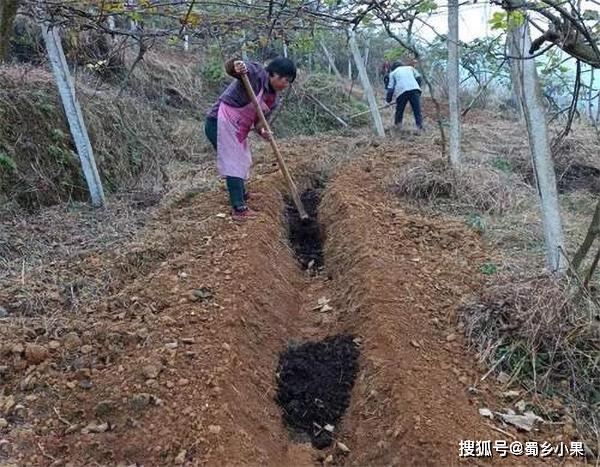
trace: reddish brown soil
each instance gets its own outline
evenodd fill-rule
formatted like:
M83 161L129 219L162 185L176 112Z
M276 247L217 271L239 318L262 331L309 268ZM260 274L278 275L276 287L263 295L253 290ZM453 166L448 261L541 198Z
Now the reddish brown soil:
M327 274L312 278L301 269L288 246L280 175L267 173L251 187L261 195L254 205L261 210L260 218L240 225L228 220L223 192L204 194L163 208L136 242L102 254L86 254L58 266L85 278L100 276L110 284L100 302L91 302L88 312L69 317L63 296L54 296L35 318L25 319L22 305L45 293L42 278L37 287L12 283L0 291L0 304L7 304L12 317L3 334L3 393L23 406L0 413L10 424L0 430L0 438L6 439L0 459L8 465L256 465L301 466L324 462L354 465L449 465L459 463L458 446L461 439L506 439L478 415L478 407L503 408L492 387L479 383L476 392L468 392L484 372L465 348L454 322L457 305L483 284L477 268L488 257L475 234L445 219L432 220L409 215L381 189L381 179L399 159L398 148L376 146L368 163L351 164L329 181L318 218L326 228L325 263ZM347 331L360 338L359 372L338 439L351 449L345 454L335 447L323 452L292 441L274 401L278 355L289 342L320 338ZM333 310L323 314L313 309L320 297L330 298ZM35 341L48 351L39 350L19 348ZM86 433L88 424L100 425L99 433ZM37 274L60 274L48 267Z

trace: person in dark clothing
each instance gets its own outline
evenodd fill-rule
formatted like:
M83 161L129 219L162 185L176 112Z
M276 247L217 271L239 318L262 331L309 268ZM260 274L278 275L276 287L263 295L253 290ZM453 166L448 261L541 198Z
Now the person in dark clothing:
M391 66L388 60L385 60L382 66L381 71L382 77L383 75L384 88L387 89L389 82L389 75L391 70Z
M396 98L396 107L394 123L401 128L406 104L410 102L418 132L424 131L420 102L421 90L421 77L417 71L411 66L406 66L399 62L395 62L392 66L392 70L390 74L390 80L387 87L386 102L390 103Z

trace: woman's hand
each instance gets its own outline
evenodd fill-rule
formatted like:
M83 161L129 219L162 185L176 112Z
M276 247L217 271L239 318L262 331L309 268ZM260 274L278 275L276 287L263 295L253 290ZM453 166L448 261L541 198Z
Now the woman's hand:
M267 129L263 127L261 127L257 129L257 132L264 140L269 141L270 141L272 137L272 133Z
M248 72L246 64L242 61L238 60L234 62L234 70L236 74L240 75L244 75Z

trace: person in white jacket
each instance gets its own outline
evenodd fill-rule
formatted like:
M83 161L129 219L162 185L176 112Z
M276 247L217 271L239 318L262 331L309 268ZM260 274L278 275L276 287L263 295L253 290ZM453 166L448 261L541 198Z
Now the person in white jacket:
M414 67L407 65L403 65L401 61L397 61L392 66L387 89L386 100L390 104L395 98L396 102L396 107L394 123L401 128L403 116L407 103L410 102L417 128L420 132L424 130L420 102L421 90L420 86L422 80L420 75Z

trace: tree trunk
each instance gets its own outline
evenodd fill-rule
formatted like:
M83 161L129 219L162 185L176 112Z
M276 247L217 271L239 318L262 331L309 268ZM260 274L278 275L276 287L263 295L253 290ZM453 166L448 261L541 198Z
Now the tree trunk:
M592 122L594 121L593 102L593 95L594 73L594 68L590 66L590 79L588 93L588 109L589 117Z
M348 57L348 71L348 80L352 81L352 59L349 55Z
M522 93L521 88L521 82L519 78L519 67L513 63L516 59L509 58L509 62L511 77L513 98L514 98L518 114L519 120L521 123L524 119L524 112L522 103L520 97ZM515 57L518 56L518 48L511 34L508 34L506 39L508 52L511 57Z
M460 142L461 137L460 122L459 83L459 71L458 22L458 0L448 0L448 71L447 69L448 81L449 110L450 118L449 141L449 151L450 161L454 169L459 169L461 161Z
M412 44L412 39L413 29L415 18L416 17L411 17L411 18L408 23L407 30L406 38L407 42L409 45Z
M13 30L13 22L18 9L19 0L3 0L0 3L0 63L6 60L10 46L10 40Z
M529 141L534 171L540 203L541 216L545 240L547 261L550 271L556 275L563 275L566 269L566 261L564 257L564 238L559 206L554 168L549 145L547 126L544 109L541 99L540 91L535 62L533 58L528 58L531 45L531 40L527 21L523 25L514 28L509 33L516 49L517 57L525 57L525 59L516 59L511 61L511 66L516 67L515 74L518 78L520 95L529 137Z
M76 97L74 85L70 73L63 51L60 37L56 28L52 28L46 21L41 27L47 51L69 125L73 139L79 155L82 168L88 187L92 203L96 207L100 207L105 203L104 193L86 128L78 101Z
M584 240L575 254L572 261L572 265L574 270L578 271L583 261L587 255L595 239L600 233L600 200L596 205L595 211L591 222L589 226Z
M385 137L385 133L383 123L372 87L370 83L363 59L360 54L356 40L354 31L350 30L349 33L349 44L359 75L360 80L370 108L372 117L377 135L381 137Z

